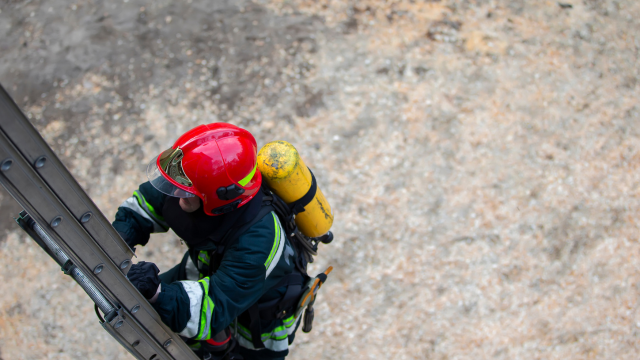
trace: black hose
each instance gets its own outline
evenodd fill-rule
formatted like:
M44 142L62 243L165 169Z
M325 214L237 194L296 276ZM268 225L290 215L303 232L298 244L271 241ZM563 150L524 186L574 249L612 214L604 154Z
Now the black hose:
M99 311L98 305L96 304L94 304L94 306L95 312L101 323L104 323L105 321L103 317L101 315Z

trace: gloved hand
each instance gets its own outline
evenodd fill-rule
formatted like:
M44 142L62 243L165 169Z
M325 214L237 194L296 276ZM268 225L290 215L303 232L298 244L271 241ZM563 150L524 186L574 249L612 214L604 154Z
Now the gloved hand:
M134 240L130 239L127 234L121 231L117 230L117 231L120 236L134 252L136 251L136 247L135 246L137 245Z
M127 277L130 281L141 293L146 299L151 299L155 296L161 282L158 275L159 271L158 267L154 263L142 261L133 265L132 265L127 275Z

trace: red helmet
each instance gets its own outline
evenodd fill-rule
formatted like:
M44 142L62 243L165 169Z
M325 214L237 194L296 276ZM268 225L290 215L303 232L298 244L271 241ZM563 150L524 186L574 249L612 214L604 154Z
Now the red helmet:
M201 125L187 132L176 141L173 146L152 159L147 169L147 175L151 184L160 191L168 195L178 197L190 197L197 196L202 199L205 213L209 215L220 215L231 211L249 202L259 190L262 182L262 177L257 167L257 144L251 133L234 125L226 123L214 123L206 125Z

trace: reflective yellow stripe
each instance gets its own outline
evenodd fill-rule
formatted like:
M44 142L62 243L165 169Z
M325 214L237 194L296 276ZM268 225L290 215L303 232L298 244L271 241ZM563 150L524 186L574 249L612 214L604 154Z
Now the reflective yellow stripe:
M273 216L274 220L275 236L271 251L265 263L265 268L269 268L269 266L271 263L278 249L280 240L280 228L277 221L276 216L272 211L271 213Z
M211 338L211 328L210 324L213 311L215 305L211 299L208 294L209 288L209 277L199 281L199 283L203 285L204 294L203 295L203 299L201 307L200 326L198 334L195 338L197 340L207 340Z
M164 221L163 217L157 214L153 206L147 202L143 195L136 190L135 190L133 194L137 199L140 206L146 206L146 207L156 219L161 220L159 221Z
M282 340L287 339L288 335L285 330L287 329L282 325L275 328L270 332L261 334L261 341L265 341L269 339L278 340ZM242 325L243 324L238 324L239 334L248 340L252 341L252 338L250 330Z
M244 178L238 182L241 186L246 186L246 185L253 177L256 171L257 167L257 163L256 163L253 168L251 172Z
M295 315L293 315L288 318L283 320L284 326L287 328L289 328L295 324L295 319L296 321Z
M210 258L209 257L208 252L203 250L204 251L200 251L198 258L201 262L208 266Z

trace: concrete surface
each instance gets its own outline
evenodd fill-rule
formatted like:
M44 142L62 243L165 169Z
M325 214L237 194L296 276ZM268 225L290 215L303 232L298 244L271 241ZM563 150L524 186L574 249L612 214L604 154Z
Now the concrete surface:
M251 130L261 145L276 138L293 142L315 174L334 211L336 241L322 249L312 271L335 268L319 299L313 333L298 334L290 359L637 359L640 331L639 303L640 127L639 83L640 5L637 1L565 0L561 5L554 1L303 1L122 1L0 0L0 80L108 217L145 177L143 170L150 158L169 146L179 134L201 123L228 121ZM0 282L0 359L130 359L98 325L87 297L12 223L19 206L4 191L0 192ZM139 259L155 261L165 270L178 261L185 250L174 234L157 236L139 254Z

